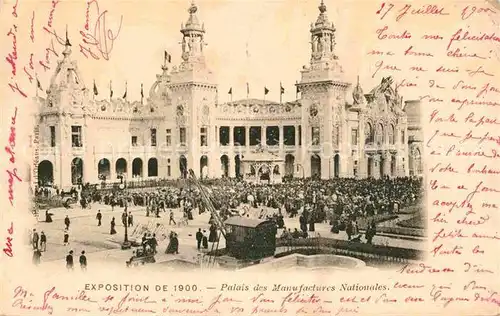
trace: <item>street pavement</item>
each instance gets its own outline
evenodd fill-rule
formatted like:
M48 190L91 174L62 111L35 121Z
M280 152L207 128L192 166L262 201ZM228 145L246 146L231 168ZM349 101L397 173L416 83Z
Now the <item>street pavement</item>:
M96 203L89 209L82 210L79 206L73 205L72 209L59 208L50 210L53 215L53 223L46 223L44 212L41 214L36 228L38 232L44 231L47 237L47 251L42 253L41 265L65 267L65 257L70 250L74 251L75 268L78 266L78 258L81 251L85 250L89 266L101 262L125 265L125 261L129 260L132 255L132 249L122 251L121 244L124 239L124 227L121 222L121 215L124 209L116 206L113 211L110 206ZM163 224L167 230L167 235L173 230L178 234L179 244L179 255L165 254L168 243L168 238L159 242L155 258L158 263L172 260L183 260L193 262L203 252L197 251L195 235L199 228L203 229L208 238L210 213L198 214L197 210L193 211L194 219L186 226L169 225L169 213L160 213L161 218L146 217L145 207L134 206L127 208L134 216L134 225L141 224L146 225L151 222ZM423 250L427 247L421 240L407 240L385 236L374 236L373 243L375 244ZM315 235L342 240L348 240L345 232L334 234L330 232L330 226L326 223L320 223L315 225L316 230ZM67 214L70 219L69 238L69 245L63 245L64 226L64 219ZM292 230L300 228L298 217L284 219L286 227ZM115 219L117 235L110 235L110 223L113 216ZM102 226L97 226L96 214L99 209L102 214ZM177 222L182 218L182 212L177 208L174 212L174 217ZM258 216L262 208L248 210L251 217ZM221 237L219 248L225 248L224 238ZM128 231L129 236L135 228L130 227ZM271 214L273 210L265 209L265 213ZM213 247L210 242L208 251ZM280 229L277 236L281 235Z

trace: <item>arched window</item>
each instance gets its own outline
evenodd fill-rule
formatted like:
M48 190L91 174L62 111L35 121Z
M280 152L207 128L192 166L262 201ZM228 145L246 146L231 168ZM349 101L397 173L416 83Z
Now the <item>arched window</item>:
M395 128L393 124L391 124L388 131L388 135L389 141L391 145L395 144Z
M384 144L385 140L385 135L384 126L380 122L377 126L377 131L376 135L377 139L376 138L377 145L381 145Z
M365 144L373 143L374 139L373 138L373 130L372 125L368 122L366 122L365 125Z

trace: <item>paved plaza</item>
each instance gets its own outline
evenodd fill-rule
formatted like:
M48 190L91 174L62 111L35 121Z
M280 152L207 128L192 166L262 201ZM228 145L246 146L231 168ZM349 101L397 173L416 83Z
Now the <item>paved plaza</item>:
M52 223L44 223L44 212L41 213L37 227L38 232L44 231L47 236L47 251L42 254L41 264L45 266L53 265L65 267L65 257L70 250L74 250L75 264L81 251L85 250L89 266L99 262L114 263L122 265L132 256L132 250L121 250L121 244L124 239L124 228L121 222L121 215L124 209L116 206L113 211L109 205L94 203L91 209L82 210L81 207L75 205L70 209L59 208L49 210L54 214ZM160 213L160 218L146 216L145 207L135 206L127 208L134 216L134 227L128 228L129 237L137 224L148 225L151 221L154 225L163 224L166 229L165 236L156 236L159 241L158 253L155 257L157 262L161 262L178 259L195 262L197 257L202 253L197 250L196 245L195 235L199 228L206 231L207 238L209 233L209 213L198 214L197 209L193 210L194 219L186 226L169 225L169 213ZM377 235L374 239L375 244L424 250L425 244L422 240L414 239L410 240L401 238L397 236ZM347 236L345 232L334 234L330 232L330 226L326 223L315 224L316 232L319 236L347 241ZM179 244L179 255L165 254L168 243L168 234L173 230L178 234ZM71 221L69 232L69 245L63 245L64 226L64 219L67 214ZM298 217L284 219L286 227L292 230L300 228ZM113 216L115 218L117 235L110 235L110 223ZM97 226L96 214L99 209L103 213L102 226ZM174 213L177 223L182 217L182 212L175 208ZM258 216L262 209L250 209L250 216ZM224 238L220 239L219 249L225 247ZM269 209L265 211L269 214L273 211ZM208 251L213 247L210 242ZM279 236L282 230L278 230Z

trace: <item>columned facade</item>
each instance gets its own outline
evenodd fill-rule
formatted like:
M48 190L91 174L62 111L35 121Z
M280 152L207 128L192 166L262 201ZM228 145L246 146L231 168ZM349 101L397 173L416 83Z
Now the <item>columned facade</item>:
M161 70L143 100L130 102L124 97L116 96L102 100L96 100L95 90L85 84L76 61L71 59L71 42L67 39L60 65L51 79L46 98L38 97L34 100L41 109L36 119L33 141L33 185L58 185L64 188L87 182L93 183L127 181L161 178L174 179L186 177L190 168L199 177L208 178L262 176L278 183L284 177L314 177L325 179L340 177L364 178L369 177L420 175L423 171L423 142L418 101L403 101L390 77L381 79L380 83L368 93L364 93L359 81L354 85L346 81L341 63L335 52L336 27L328 19L326 6L321 2L317 19L309 29L311 40L309 65L301 70L301 79L296 85L301 97L297 100L277 103L268 100L248 99L220 104L217 85L205 59L205 27L197 18L198 7L193 3L188 10L188 19L180 28L181 37L180 63L170 66L170 56L166 53ZM265 165L265 154L274 157Z

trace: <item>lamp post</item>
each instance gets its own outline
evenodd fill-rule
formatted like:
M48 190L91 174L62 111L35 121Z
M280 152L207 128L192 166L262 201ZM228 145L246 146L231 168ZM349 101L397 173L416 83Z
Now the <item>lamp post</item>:
M130 241L129 243L128 236L128 225L129 221L127 212L127 208L128 204L126 200L125 201L125 207L124 211L125 215L125 223L124 240L122 244L121 249L124 250L130 249L132 245Z

